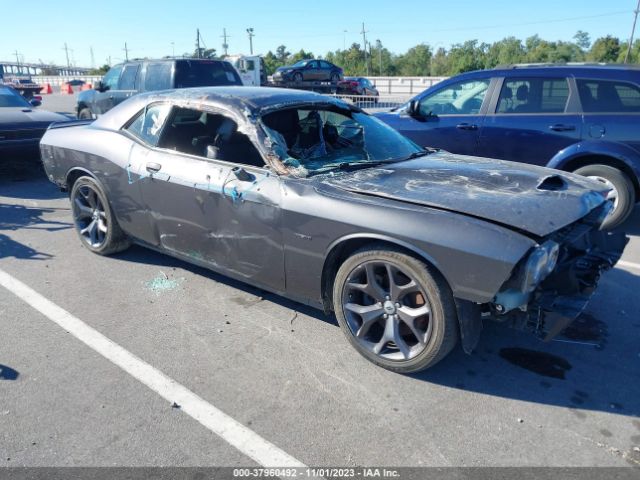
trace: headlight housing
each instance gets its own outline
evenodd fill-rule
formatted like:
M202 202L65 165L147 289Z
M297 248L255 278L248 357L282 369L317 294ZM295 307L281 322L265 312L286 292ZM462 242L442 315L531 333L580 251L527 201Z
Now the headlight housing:
M535 248L529 256L525 265L523 284L523 292L532 292L554 269L558 260L560 247L558 243L550 240Z

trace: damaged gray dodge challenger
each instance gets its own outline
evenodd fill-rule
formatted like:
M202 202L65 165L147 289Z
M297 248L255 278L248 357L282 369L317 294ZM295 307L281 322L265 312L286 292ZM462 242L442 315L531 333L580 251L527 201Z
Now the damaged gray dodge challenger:
M616 264L628 239L624 234L605 233L598 228L612 207L601 184L573 174L516 163L455 155L420 147L360 109L333 98L312 93L282 89L238 87L217 87L160 92L133 97L92 123L52 126L41 141L41 155L49 179L69 192L76 229L85 248L104 255L123 250L132 242L155 249L283 296L334 313L349 342L367 359L389 370L406 373L429 368L447 355L459 339L467 354L475 347L484 321L495 320L549 339L561 332L586 306L602 271Z

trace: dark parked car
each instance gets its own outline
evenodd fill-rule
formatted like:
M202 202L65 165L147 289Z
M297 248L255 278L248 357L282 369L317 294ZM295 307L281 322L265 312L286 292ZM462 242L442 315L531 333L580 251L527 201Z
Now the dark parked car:
M94 89L81 92L78 96L76 110L79 119L91 119L103 114L126 99L138 93L158 90L186 88L206 86L221 86L242 85L242 81L234 67L228 62L220 60L200 59L164 59L156 60L132 61L112 67Z
M609 188L616 207L605 223L610 228L620 224L628 217L640 195L640 67L572 65L568 66L518 66L466 73L438 83L395 111L377 116L422 146L435 147L461 154L497 158L540 165L578 173L596 179Z
M336 84L343 79L343 70L339 67L325 60L302 60L290 66L279 67L273 75L273 81L276 83L290 83L288 82L299 83L305 81L330 82Z
M339 82L338 87L338 94L360 96L375 97L376 104L379 96L379 92L373 83L369 79L362 77L344 77L343 81Z
M0 85L0 154L4 155L7 151L24 152L38 152L38 145L48 126L53 122L62 122L70 120L66 116L51 112L34 110L33 108L41 105L39 100L33 99L29 102L22 97L14 88Z
M160 92L133 97L91 124L49 129L41 143L41 155L49 178L70 193L74 222L83 246L98 254L113 254L136 242L335 314L347 338L363 356L383 367L400 372L418 371L440 361L460 339L467 353L475 347L484 320L496 319L551 339L582 311L594 290L601 271L616 264L628 238L598 230L610 207L604 185L580 176L517 163L465 157L423 149L373 117L340 100L314 93L274 88L222 87Z

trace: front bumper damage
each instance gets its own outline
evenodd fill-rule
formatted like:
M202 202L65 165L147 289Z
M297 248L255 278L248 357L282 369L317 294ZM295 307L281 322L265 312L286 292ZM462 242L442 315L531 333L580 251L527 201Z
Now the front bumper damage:
M581 220L550 235L543 240L555 242L560 246L558 259L553 271L530 292L517 291L513 285L521 285L522 265L514 270L513 276L497 296L494 303L489 305L483 316L491 319L510 323L515 328L529 331L548 342L559 334L584 311L595 290L603 272L610 269L618 262L629 239L624 233L614 233L597 230L605 212L600 208ZM514 289L516 292L515 298L524 299L521 304L504 308L503 298L514 298Z
M566 259L556 267L555 272L545 280L536 291L534 300L530 305L528 319L528 327L547 342L558 335L575 319L582 313L594 293L600 277L603 272L612 268L618 262L629 239L624 233L611 233L600 231L592 231L581 240L582 247L589 247L578 254ZM568 246L575 250L576 244Z

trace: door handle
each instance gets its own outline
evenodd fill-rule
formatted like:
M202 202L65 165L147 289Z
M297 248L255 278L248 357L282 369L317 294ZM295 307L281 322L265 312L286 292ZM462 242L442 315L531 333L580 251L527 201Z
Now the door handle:
M150 162L146 164L146 170L151 173L155 173L161 170L161 164L153 162Z
M549 128L550 130L559 132L566 131L573 131L577 128L573 125L559 124L553 124L555 125L550 125Z
M462 130L477 130L478 128L478 126L474 124L465 123L461 123L457 125L456 124L456 128Z

